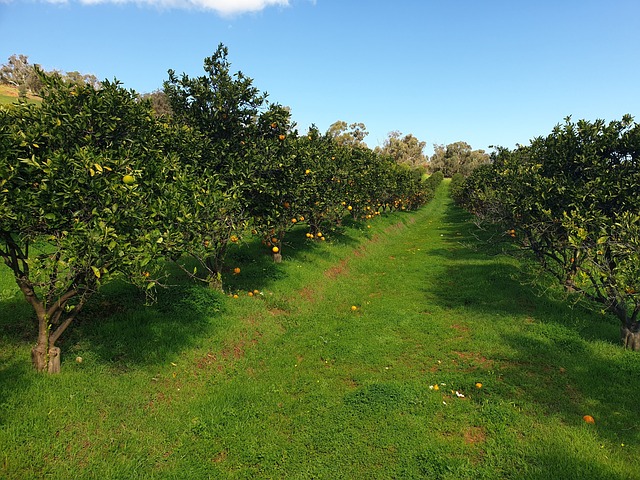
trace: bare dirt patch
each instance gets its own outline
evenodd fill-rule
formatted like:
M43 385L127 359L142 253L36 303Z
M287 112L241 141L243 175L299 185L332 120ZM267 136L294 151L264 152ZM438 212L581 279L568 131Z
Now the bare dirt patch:
M466 444L471 445L481 444L485 442L487 437L486 433L482 427L470 427L463 433L463 437Z
M331 279L335 279L344 274L347 269L348 259L343 259L336 265L328 269L324 272L324 276L325 276Z

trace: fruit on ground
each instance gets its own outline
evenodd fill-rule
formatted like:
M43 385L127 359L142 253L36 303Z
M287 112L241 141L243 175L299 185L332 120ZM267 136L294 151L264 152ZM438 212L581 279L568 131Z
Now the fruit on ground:
M135 178L131 175L128 174L123 176L122 181L127 185L131 185L135 183Z

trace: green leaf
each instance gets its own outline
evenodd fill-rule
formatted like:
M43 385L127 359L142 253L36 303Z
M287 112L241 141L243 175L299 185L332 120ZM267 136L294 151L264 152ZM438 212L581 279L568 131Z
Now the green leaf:
M96 267L95 266L91 266L92 269L95 276L99 279L101 276L100 270Z

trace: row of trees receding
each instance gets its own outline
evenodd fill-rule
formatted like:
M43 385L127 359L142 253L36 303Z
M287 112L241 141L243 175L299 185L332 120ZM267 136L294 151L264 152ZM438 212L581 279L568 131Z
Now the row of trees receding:
M205 75L194 78L171 71L163 89L171 109L171 116L155 115L150 102L115 82L75 83L40 72L42 102L38 105L23 103L0 108L0 254L38 319L38 340L32 351L32 362L38 370L58 371L61 350L55 344L99 286L115 278L123 278L151 293L165 281L165 262L175 262L192 276L213 288L222 289L222 269L228 247L248 235L260 235L275 261L281 261L285 237L295 225L308 224L310 238L322 239L348 215L356 219L368 219L393 209L416 209L431 198L438 176L424 182L422 171L405 166L360 144L344 144L312 127L306 134L299 135L286 108L269 102L248 77L230 71L226 48L222 45L204 62Z
M570 294L580 294L614 314L620 320L622 344L629 349L640 350L640 126L628 115L621 120L607 123L601 120L593 122L582 120L574 123L568 117L563 125L556 126L550 135L532 140L530 144L513 150L497 149L492 164L478 168L465 180L458 178L452 184L452 191L457 202L475 215L481 221L499 225L507 238L513 239L519 246L532 254L544 271L549 272Z

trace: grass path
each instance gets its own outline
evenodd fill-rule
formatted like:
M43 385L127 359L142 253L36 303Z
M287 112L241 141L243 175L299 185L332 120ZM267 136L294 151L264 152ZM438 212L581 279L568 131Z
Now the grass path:
M62 375L54 378L32 374L24 364L28 354L26 332L0 313L5 333L0 339L0 383L0 478L67 478L70 470L79 478L346 478L519 478L640 479L640 432L637 402L640 374L637 354L619 349L614 321L567 304L550 293L540 297L517 280L523 275L516 260L479 249L465 215L453 206L444 183L433 202L414 214L394 214L365 228L349 228L331 243L311 246L292 238L283 265L268 264L249 248L232 253L230 260L241 266L243 274L226 281L242 298L222 297L190 288L150 309L137 306L135 295L105 294L95 312L115 311L103 321L80 323L67 341ZM2 305L23 316L19 302L5 300ZM583 423L585 413L597 418L594 426ZM245 291L255 289L261 293L249 298ZM72 361L75 354L84 357L81 364Z

